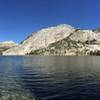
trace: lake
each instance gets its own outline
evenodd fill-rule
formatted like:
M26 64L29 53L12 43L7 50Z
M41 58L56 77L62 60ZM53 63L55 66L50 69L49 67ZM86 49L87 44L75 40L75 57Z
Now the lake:
M6 57L2 56L0 58L0 100L100 100L100 57L98 56L76 57L72 57L74 56L68 57L46 56L4 56Z

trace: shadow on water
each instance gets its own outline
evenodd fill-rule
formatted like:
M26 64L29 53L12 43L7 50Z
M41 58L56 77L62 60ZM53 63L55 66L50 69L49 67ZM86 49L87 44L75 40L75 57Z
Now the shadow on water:
M39 56L25 56L21 57L0 57L0 68L1 66L0 75L0 90L6 92L2 93L4 96L4 93L13 95L16 94L21 96L26 97L31 99L28 100L33 100L34 96L36 100L100 100L100 66L99 57L57 57L53 56L51 57L45 56L47 57Z

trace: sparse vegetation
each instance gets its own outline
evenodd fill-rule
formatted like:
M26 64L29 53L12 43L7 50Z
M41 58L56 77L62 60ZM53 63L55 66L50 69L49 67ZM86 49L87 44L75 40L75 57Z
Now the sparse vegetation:
M100 56L100 51L98 50L96 51L92 51L91 50L90 55L92 55L95 56L93 55L98 56L96 55Z
M78 42L72 40L68 38L66 38L64 39L51 44L46 48L44 48L37 50L33 51L28 55L66 55L69 51L69 53L73 53L74 51L75 55L82 55L81 52L80 50L79 52L79 48L80 48L85 44L78 41Z
M7 50L9 48L4 47L2 48L0 48L0 55L2 55L2 52Z
M91 30L94 32L100 32L100 28L95 28L97 29Z
M95 44L96 40L94 39L92 40L88 40L87 39L86 44Z

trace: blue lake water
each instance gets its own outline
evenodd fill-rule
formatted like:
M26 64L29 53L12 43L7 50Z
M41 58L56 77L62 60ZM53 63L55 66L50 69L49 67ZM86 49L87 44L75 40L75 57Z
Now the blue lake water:
M35 100L100 100L100 57L93 56L83 57L67 57L47 56L12 56L1 56L0 59L0 100L13 100L11 98L15 96L18 99L14 99L15 100L34 100L35 97ZM24 99L19 99L22 98Z

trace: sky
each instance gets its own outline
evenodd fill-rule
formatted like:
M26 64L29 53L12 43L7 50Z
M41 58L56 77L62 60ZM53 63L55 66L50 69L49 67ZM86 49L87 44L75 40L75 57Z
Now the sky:
M28 36L33 32L47 27L54 26L61 24L68 24L73 26L77 28L86 29L91 29L100 28L100 0L0 0L0 41L11 40L12 40L18 43L25 39Z

